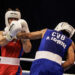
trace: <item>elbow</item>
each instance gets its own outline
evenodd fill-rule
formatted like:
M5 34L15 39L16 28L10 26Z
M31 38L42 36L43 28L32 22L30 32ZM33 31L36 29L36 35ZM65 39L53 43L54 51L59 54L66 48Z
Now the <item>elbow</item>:
M69 63L72 65L74 65L74 61Z
M4 46L6 45L2 42L0 42L0 46Z
M69 63L71 65L75 64L74 63L74 60L70 60Z

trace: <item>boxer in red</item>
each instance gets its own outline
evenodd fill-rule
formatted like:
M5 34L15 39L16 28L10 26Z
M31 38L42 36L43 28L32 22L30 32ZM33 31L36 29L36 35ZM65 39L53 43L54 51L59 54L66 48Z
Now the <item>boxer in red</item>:
M9 10L11 11L7 11L5 15L5 20L6 26L3 32L2 30L0 33L0 41L1 51L0 66L0 75L22 75L22 70L20 66L20 57L22 56L23 52L27 52L26 53L30 52L31 48L31 43L29 39L24 39L26 40L23 39L19 40L15 37L16 33L18 33L20 31L28 33L29 31L28 25L26 21L22 19L21 20L21 15L20 11L15 11L17 10L13 11L15 10Z

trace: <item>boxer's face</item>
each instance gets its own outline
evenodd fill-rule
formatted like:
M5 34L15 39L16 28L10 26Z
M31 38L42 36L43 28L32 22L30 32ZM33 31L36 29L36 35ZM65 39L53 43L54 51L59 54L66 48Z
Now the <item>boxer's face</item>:
M10 18L8 19L9 25L12 21L17 20L19 19L16 18Z

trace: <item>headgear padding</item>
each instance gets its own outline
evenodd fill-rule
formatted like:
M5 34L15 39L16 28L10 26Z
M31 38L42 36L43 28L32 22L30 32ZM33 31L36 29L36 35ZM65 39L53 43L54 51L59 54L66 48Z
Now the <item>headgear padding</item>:
M74 34L75 30L74 29L71 25L66 22L60 22L55 28L56 31L59 31L64 30L69 33L70 37L68 38L71 38Z
M8 19L10 18L14 18L21 19L21 13L19 11L15 11L11 10L12 11L7 11L5 15L5 22L6 26L10 26L9 25Z

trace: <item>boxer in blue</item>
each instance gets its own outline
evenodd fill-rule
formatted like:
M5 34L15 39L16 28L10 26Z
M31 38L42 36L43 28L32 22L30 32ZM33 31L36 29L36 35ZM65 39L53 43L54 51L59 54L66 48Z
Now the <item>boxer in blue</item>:
M42 29L44 30L28 33L18 33L17 36L20 40L21 38L26 39L37 39L42 38L40 45L40 46L37 52L36 51L35 59L32 64L30 72L30 75L62 75L64 71L65 70L74 64L74 49L75 49L73 41L71 39L72 35L73 37L74 32L74 28L72 26L65 22L62 22L58 24L54 30L46 29ZM67 58L65 62L63 64L62 62L62 58L64 58L64 56L66 53L67 51Z

